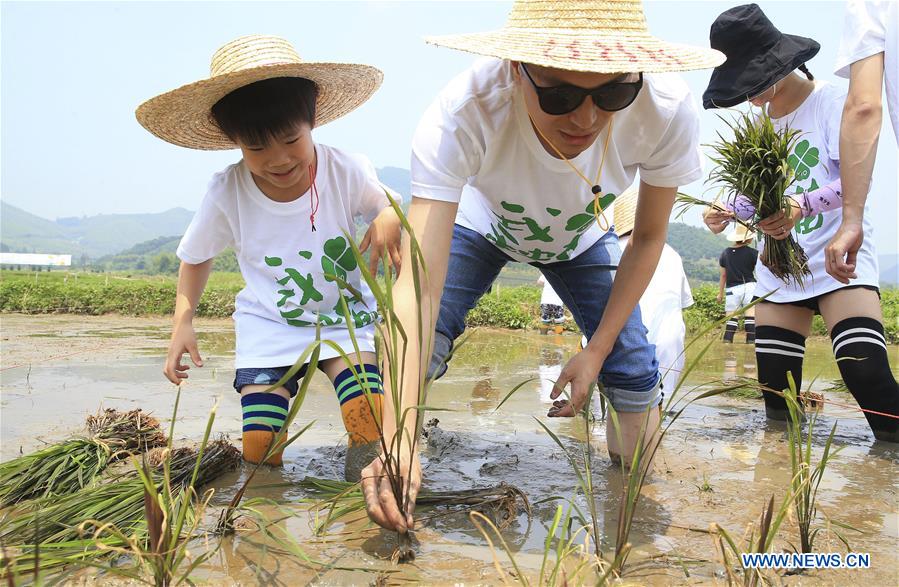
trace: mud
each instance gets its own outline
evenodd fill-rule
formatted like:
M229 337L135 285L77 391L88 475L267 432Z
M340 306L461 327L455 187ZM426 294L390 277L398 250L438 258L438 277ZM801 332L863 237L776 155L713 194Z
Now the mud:
M584 496L575 496L577 481L565 455L534 418L540 418L572 454L582 455L582 442L590 436L602 549L608 554L614 547L622 473L607 458L603 421L586 426L582 419L548 419L547 382L576 350L577 337L480 330L457 353L446 376L432 388L428 404L452 410L435 414L440 422L429 429L423 461L426 486L436 490L463 489L509 483L521 489L534 507L531 519L522 510L503 533L520 567L535 581L543 556L543 543L556 506L571 498L586 513ZM724 584L721 566L707 530L715 522L737 537L755 521L771 494L782 500L790 477L789 453L784 426L766 421L760 401L720 396L692 405L673 426L656 459L655 468L643 493L630 539L634 547L625 579L638 584ZM318 374L295 427L315 419L314 427L286 450L284 469L263 469L254 480L247 497L263 496L291 506L292 515L276 524L277 529L298 538L306 554L334 565L361 569L313 572L256 532L244 532L226 540L217 555L194 574L199 582L218 584L371 584L382 569L392 570L387 582L494 584L500 581L487 543L464 514L435 515L433 509L417 511L416 562L396 568L388 560L395 536L367 526L364 519L337 525L329 537L313 537L312 518L300 501L309 497L297 484L306 475L342 479L346 440L336 399L325 376ZM160 374L170 325L167 319L3 315L0 362L0 452L4 460L81 431L84 417L101 407L142 408L165 420L170 416L176 390ZM849 394L827 393L814 445L819 455L827 432L836 421L835 454L818 493L820 533L815 546L818 552L845 552L826 519L853 526L861 532L841 531L857 552L871 553L872 568L865 570L820 570L782 577L784 584L842 585L846 584L893 585L899 583L899 486L899 447L875 442ZM231 321L197 321L205 367L191 370L190 380L183 387L175 439L184 442L199 440L210 410L217 405L215 429L239 441L240 401L233 389L233 333ZM751 345L715 345L681 391L713 381L755 374ZM825 390L838 375L826 341L809 341L806 370L814 390ZM216 482L215 504L226 504L250 470L246 467ZM794 520L787 520L778 537L778 549L797 541ZM494 409L516 384L534 377L498 410ZM893 366L899 365L899 347L889 349ZM503 568L510 569L506 554L498 554Z

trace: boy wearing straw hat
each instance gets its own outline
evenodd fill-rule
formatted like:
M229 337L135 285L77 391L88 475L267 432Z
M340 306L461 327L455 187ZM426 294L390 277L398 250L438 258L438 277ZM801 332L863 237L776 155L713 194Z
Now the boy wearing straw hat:
M401 225L369 160L312 141L311 129L341 117L364 103L379 87L383 73L369 65L304 62L285 39L258 35L238 38L219 49L212 58L210 77L155 97L137 108L137 119L149 132L175 145L204 150L240 148L242 159L214 176L201 205L176 250L181 262L173 331L164 370L165 376L176 385L186 379L189 366L180 361L185 352L196 366L202 366L192 320L216 255L229 246L234 247L246 286L237 296L234 316L236 333L235 388L242 396L244 459L260 463L287 418L290 398L296 394L307 365L291 376L287 371L316 339L319 326L322 341L319 366L334 383L349 438L346 477L357 480L359 469L371 459L378 432L373 412L380 409L381 381L374 353L373 324L377 317L373 296L362 278L345 236L355 232L354 219L360 215L371 223L360 249L372 248L372 268L386 250L397 260ZM267 464L281 465L283 448L269 457ZM341 356L344 352L355 365L351 368ZM357 348L349 333L354 328Z
M443 374L455 340L464 330L464 318L508 261L521 261L540 268L591 342L564 367L553 395L555 401L570 382L572 402L556 401L549 416L573 416L583 407L590 385L599 379L612 406L619 412L620 430L607 429L609 452L628 461L648 416L646 439L651 440L658 425L659 371L636 306L661 253L677 187L701 177L697 110L684 82L670 73L712 67L724 61L717 51L667 43L648 33L641 3L635 0L520 0L514 3L505 27L497 31L428 39L434 44L486 56L448 84L424 114L413 140L411 225L418 237L429 272L420 311L413 302L415 287L411 276L401 274L395 291L399 317L410 341L417 341L419 319L423 325L423 344L409 352L403 368L409 382L426 368L434 378ZM370 515L379 524L402 531L411 525L411 506L400 516L380 459L363 471L363 486ZM632 244L622 256L606 213L619 193L632 183L639 169L642 179ZM420 476L416 458L408 449L400 457L409 463L410 503L414 501ZM406 409L417 401L417 389L411 384L400 392ZM384 419L388 436L394 423ZM409 418L406 432L415 435Z
M727 236L727 240L733 244L722 252L719 259L720 273L718 302L724 301L727 314L733 313L752 302L756 284L754 270L758 257L758 250L748 246L755 235L743 225L739 225ZM753 306L744 313L743 322L747 344L755 342L755 310ZM732 343L739 324L739 316L732 316L726 321L723 339L726 343Z

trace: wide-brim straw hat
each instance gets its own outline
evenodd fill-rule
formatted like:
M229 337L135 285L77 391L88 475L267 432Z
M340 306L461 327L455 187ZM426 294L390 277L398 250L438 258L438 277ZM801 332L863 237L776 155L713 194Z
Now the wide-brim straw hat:
M616 234L619 236L625 235L633 230L635 218L638 196L638 187L635 185L627 189L614 200L613 215L613 222Z
M666 42L651 35L648 31L641 0L516 0L504 27L495 31L479 33L425 37L428 43L482 55L571 71L601 73L642 72L648 73L686 71L715 67L724 61L724 55L713 49Z
M741 242L753 240L756 234L743 225L737 225L734 230L734 231L727 235L727 240L730 242Z
M762 93L815 56L820 48L819 43L810 38L782 33L755 3L735 7L723 12L712 24L710 30L710 45L727 55L727 61L712 72L708 86L703 95L703 105L705 109L733 107Z
M234 90L259 81L281 77L295 77L309 79L318 86L315 126L320 126L347 114L366 102L381 85L383 74L379 69L369 65L348 63L307 62L302 60L292 45L283 38L263 35L250 35L233 40L216 51L212 58L209 77L154 97L140 105L135 112L140 124L154 135L173 144L194 149L211 150L235 149L237 145L220 130L211 114L212 106Z

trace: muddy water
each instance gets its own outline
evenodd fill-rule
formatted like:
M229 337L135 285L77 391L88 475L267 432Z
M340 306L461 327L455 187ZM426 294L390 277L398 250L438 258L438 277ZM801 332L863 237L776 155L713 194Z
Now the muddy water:
M565 360L575 352L576 337L514 332L480 331L458 352L446 377L434 386L428 403L451 411L433 413L440 425L430 433L424 461L426 484L433 489L458 489L508 482L522 489L534 505L531 521L521 512L503 534L520 566L535 579L541 563L544 540L557 503L574 495L577 481L565 457L534 418L538 417L574 452L587 436L583 420L546 419L548 385L538 379L554 379ZM718 397L691 406L671 430L657 458L656 469L645 490L630 538L634 548L626 578L638 584L723 584L717 555L706 529L715 522L739 537L772 494L782 500L789 477L789 454L783 427L766 422L759 400ZM122 408L141 407L166 418L173 406L174 388L161 377L161 364L167 338L168 320L109 317L42 317L3 315L0 365L0 436L3 461L78 431L85 416L101 406ZM306 475L339 478L342 473L342 426L335 397L325 377L317 377L298 421L316 420L310 431L287 450L284 469L264 471L253 486L279 485L249 492L291 504L291 516L276 526L299 539L308 555L335 565L369 570L329 570L316 574L276 551L258 534L246 533L225 542L215 558L195 574L201 581L218 584L280 583L369 584L381 569L390 568L391 537L358 521L335 527L342 534L318 540L312 536L310 514L297 504L306 496L295 484ZM899 529L897 524L899 448L875 443L849 395L830 392L821 419L821 431L838 422L836 442L841 451L833 458L819 492L819 513L861 530L844 532L855 551L871 553L871 570L824 570L783 578L787 584L847 584L894 585L899 583ZM401 566L391 581L491 584L501 582L487 544L464 515L429 517L434 512L420 511L415 564ZM206 367L194 369L184 388L176 426L177 441L198 441L210 409L217 404L216 430L239 440L239 399L233 391L233 332L229 321L202 321L197 326ZM598 523L606 552L614 546L620 473L607 461L603 421L590 429L596 475ZM751 345L714 345L687 379L685 389L755 373ZM810 342L806 355L807 386L825 390L838 375L826 341ZM229 499L246 469L217 482L217 504ZM833 532L824 529L816 542L817 551L844 551ZM796 541L795 525L788 521L781 532L778 548ZM515 384L534 377L497 412L494 408ZM892 365L899 365L899 348L890 348Z

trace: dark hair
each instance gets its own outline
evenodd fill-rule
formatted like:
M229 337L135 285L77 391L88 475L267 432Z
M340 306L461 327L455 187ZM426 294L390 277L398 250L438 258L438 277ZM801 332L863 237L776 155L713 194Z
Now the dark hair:
M798 66L798 68L801 72L805 74L808 79L808 80L813 81L814 77L811 73L807 68L805 64L803 63Z
M251 145L265 145L271 140L291 131L297 124L308 123L311 128L314 124L318 89L315 83L308 79L292 77L280 77L259 81L237 89L228 94L213 105L211 110L212 116L221 130L232 140L238 140Z

